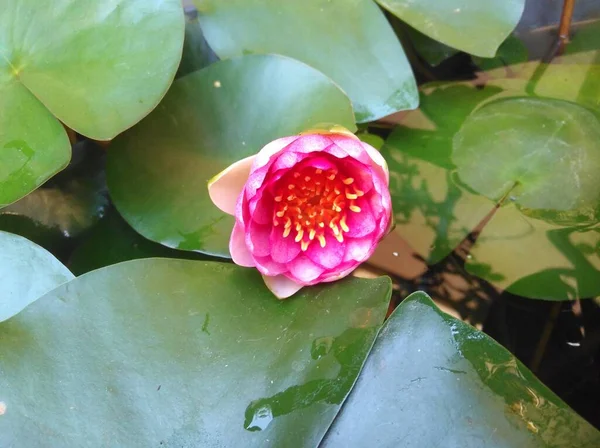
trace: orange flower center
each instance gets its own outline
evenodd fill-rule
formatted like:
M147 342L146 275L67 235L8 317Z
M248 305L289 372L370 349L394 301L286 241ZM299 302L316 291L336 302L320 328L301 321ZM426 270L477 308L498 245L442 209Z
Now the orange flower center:
M301 244L302 251L306 251L313 241L317 240L322 248L326 246L325 232L329 229L339 242L344 242L343 233L350 231L347 222L347 212L359 213L361 209L355 204L355 200L365 194L356 188L354 178L341 176L336 169L324 170L312 167L307 167L299 171L295 171L291 176L284 177L274 199L275 203L273 221L274 226L282 226L283 238L293 236L295 241Z

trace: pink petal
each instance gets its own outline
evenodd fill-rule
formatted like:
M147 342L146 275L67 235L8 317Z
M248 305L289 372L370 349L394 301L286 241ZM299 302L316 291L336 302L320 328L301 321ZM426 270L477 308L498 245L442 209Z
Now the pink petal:
M307 157L305 154L302 154L288 150L281 153L276 159L270 167L271 171L275 171L284 169L288 169L298 164L302 160Z
M336 146L342 149L345 154L367 165L371 165L372 161L362 144L362 143L355 135L351 136L339 134L334 134L329 136Z
M278 263L272 260L273 259L269 256L265 257L255 257L256 266L259 271L264 275L271 276L282 274L288 271L287 266L284 264Z
M255 156L251 156L236 162L214 177L208 183L208 189L209 195L213 203L220 209L227 214L234 215L235 211L236 201L243 189L248 179L252 163L254 162Z
M293 260L301 251L300 244L295 242L294 239L293 232L286 238L283 237L283 226L273 227L271 232L270 239L271 258L276 262L285 264Z
M253 172L267 165L273 161L272 157L285 148L290 144L299 138L299 136L291 136L289 137L284 137L273 141L268 144L262 148L256 156L252 169Z
M314 240L309 246L305 253L308 258L315 263L327 269L335 269L343 260L346 248L345 242L340 243L330 232L326 232L325 235L326 245L322 248L318 241Z
M359 265L359 263L352 262L348 262L343 264L339 266L339 271L326 274L319 281L323 283L336 281L341 279L347 276L353 272Z
M324 170L328 170L337 168L337 160L328 154L324 154L320 155L315 154L310 157L305 159L297 165L297 169L300 170L306 167L310 167L317 168Z
M355 180L351 187L356 187L365 194L369 193L373 188L373 179L374 174L370 165L366 165L355 160L350 157L345 157L338 162L340 170L348 177L351 177Z
M271 225L261 225L252 220L245 234L245 242L248 249L254 257L262 257L270 255L270 243Z
M346 241L346 252L343 261L346 262L352 261L354 262L361 263L367 260L374 251L376 244L372 236L368 236L361 238L348 238Z
M247 247L245 241L245 233L243 228L240 224L236 222L231 235L229 247L230 253L235 264L246 267L254 267L255 263L250 252Z
M266 225L270 225L273 220L273 208L274 200L270 192L263 190L260 195L260 197L255 197L249 204L249 209L251 216L252 220L260 224Z
M344 235L354 238L363 237L373 232L376 228L376 221L368 201L363 197L362 197L355 201L355 204L361 208L361 212L357 213L348 210L346 214L346 223L350 231Z
M287 277L283 275L271 276L267 276L263 275L263 279L266 285L273 293L278 299L284 299L289 297L299 291L303 286L303 285L297 283Z
M307 285L315 280L324 272L323 268L317 265L304 255L300 255L290 263L290 273L292 277L300 283Z
M384 174L384 177L387 185L389 185L389 171L387 163L379 151L373 147L366 143L362 142L363 147L364 147L371 159L376 165L380 167Z
M387 163L381 154L373 147L361 141L355 136L351 137L347 135L337 134L330 136L331 140L337 145L343 149L352 157L364 163L370 164L383 179L385 179L386 184L389 184L389 172Z
M329 136L326 136L318 134L308 134L301 136L285 149L291 152L302 153L309 153L317 151L322 151L333 144Z

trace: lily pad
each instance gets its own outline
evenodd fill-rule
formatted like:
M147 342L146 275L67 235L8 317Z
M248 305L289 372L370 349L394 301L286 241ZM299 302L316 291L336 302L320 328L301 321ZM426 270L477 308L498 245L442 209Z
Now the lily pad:
M600 151L596 144L600 136L600 124L596 114L576 104L552 99L528 98L505 98L515 94L493 85L478 89L463 84L426 86L422 99L422 109L409 113L381 150L390 167L390 186L397 225L395 232L405 238L429 264L436 263L457 247L473 231L481 232L466 261L467 270L510 292L532 298L555 300L592 297L600 293L600 265L595 251L582 252L581 247L596 247L600 185L595 174L600 166ZM504 204L480 230L479 225L500 203Z
M330 79L305 64L285 57L273 55L250 55L236 59L221 61L177 80L159 107L137 126L117 138L109 150L107 165L107 178L111 196L119 212L133 228L147 238L173 248L198 251L229 257L228 243L234 219L224 214L213 205L208 196L207 182L231 163L258 152L264 145L277 138L298 133L326 122L339 124L349 129L356 129L350 101Z
M179 0L151 2L144 0L117 0L109 2L90 0L63 0L48 2L33 0L14 0L3 3L0 13L0 206L13 202L36 188L69 163L70 151L67 136L59 120L79 133L98 140L109 139L136 123L159 102L172 80L180 60L183 40L183 14Z
M527 447L572 446L593 448L600 444L600 432L575 413L542 383L508 351L482 332L440 311L426 294L418 292L406 299L395 311L382 330L355 386L327 435L322 447L361 446L396 446Z
M480 108L468 118L454 138L452 158L457 167L457 172L461 180L474 190L496 202L508 194L525 212L535 213L536 217L543 218L547 215L556 215L553 220L587 224L598 220L598 208L600 204L600 180L597 175L600 164L600 121L597 116L585 108L569 102L548 99L526 98L496 100Z
M0 290L0 322L5 321L21 311L41 296L60 285L74 278L70 271L64 266L51 254L41 247L22 237L12 234L0 231L0 276L2 283Z
M210 46L220 58L225 59L249 53L273 53L285 55L309 64L333 79L351 97L358 122L372 121L400 110L413 109L418 106L418 93L412 71L401 46L385 17L373 1L321 0L286 1L276 0L196 0L200 21Z
M95 447L106 444L132 447L169 446L282 446L292 441L295 447L317 446L351 388L372 345L387 308L391 287L389 279L363 280L350 278L325 287L307 288L295 298L280 302L269 293L257 271L226 264L178 260L147 259L119 264L84 275L49 293L10 321L0 324L0 355L3 363L0 385L3 414L0 418L0 445Z
M468 115L483 102L500 94L502 90L496 87L477 89L469 86L447 84L424 87L421 96L421 106L417 111L409 112L400 125L390 135L382 149L382 154L388 163L390 174L390 189L396 225L394 232L408 241L416 252L430 264L437 263L455 249L492 209L490 201L456 184L453 173L455 166L451 159L453 138Z
M413 1L409 0L375 0L383 7L420 32L451 47L482 57L493 57L500 45L515 28L524 10L525 0L499 0L488 2L483 2L479 0L456 0L452 1L426 0Z

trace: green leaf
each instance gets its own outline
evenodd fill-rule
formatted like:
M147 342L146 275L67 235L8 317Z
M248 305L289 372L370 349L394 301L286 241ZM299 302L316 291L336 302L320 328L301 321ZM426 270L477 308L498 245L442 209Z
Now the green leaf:
M73 251L67 265L74 274L79 276L90 271L122 262L137 259L158 257L163 258L175 258L201 260L205 260L209 257L199 253L172 249L146 239L132 229L115 210L111 210L105 217L83 237L82 241Z
M7 320L22 310L41 296L58 286L74 278L70 271L48 252L39 246L24 238L16 235L0 231L0 277L2 281L2 287L0 291L0 322Z
M95 139L109 139L136 123L157 104L171 83L181 56L183 37L183 16L179 0L116 0L109 2L90 0L61 0L46 2L35 0L3 0L0 9L0 206L13 202L36 188L68 164L70 152L67 136L59 121L82 134Z
M88 141L84 140L76 143L73 147L74 159L70 166L43 186L16 202L0 210L0 230L16 233L31 240L55 254L63 254L73 248L68 248L72 239L77 237L91 227L104 215L109 203L104 172L105 150Z
M490 201L459 186L453 180L454 165L451 159L453 138L468 115L479 105L502 92L500 88L494 87L479 90L465 85L444 84L434 87L430 85L423 88L420 109L409 113L389 137L382 149L382 154L388 163L390 174L390 190L396 225L394 232L406 239L417 253L430 264L437 263L455 249L492 209Z
M513 30L516 26L524 10L525 0L500 0L485 2L478 0L457 0L453 1L425 0L414 1L408 0L375 0L383 7L420 32L451 47L482 57L493 57L499 46Z
M407 240L419 254L431 264L438 262L458 246L503 200L505 204L484 226L466 261L467 270L510 292L532 298L555 300L592 297L600 293L600 260L595 252L581 247L595 247L599 240L597 228L599 216L600 185L595 174L600 166L600 151L596 144L600 136L600 124L596 115L578 105L556 100L528 98L495 99L514 95L495 86L476 89L459 83L425 87L421 109L410 113L388 139L382 150L390 168L390 187L396 222L395 232Z
M347 279L325 287L310 287L294 298L279 302L268 292L257 271L224 264L193 261L148 259L120 264L84 275L45 296L14 318L0 325L0 351L2 362L0 388L5 409L0 419L0 445L95 447L104 445L152 447L209 446L282 446L313 447L318 444L358 375L384 317L391 291L390 279L365 280Z
M426 294L417 292L404 301L385 324L355 386L326 437L323 447L360 446L390 446L537 447L558 446L597 447L600 443L600 432L575 413L505 349L488 336L465 323L441 312Z
M534 214L537 218L570 223L592 223L598 220L600 201L600 180L597 175L600 164L600 121L596 115L584 108L575 104L556 100L528 98L515 98L495 101L480 108L468 118L454 138L452 158L457 167L457 172L461 180L474 190L496 202L508 194L526 214Z
M412 71L401 46L381 11L372 1L322 0L285 1L277 0L196 0L200 20L208 42L219 57L223 59L250 53L273 53L285 55L302 61L321 71L340 85L352 100L358 123L372 121L400 110L413 109L418 105L418 95Z
M176 81L162 103L149 117L117 139L110 148L107 164L107 179L112 198L119 211L133 228L147 238L173 248L199 251L229 257L228 243L233 224L233 218L220 212L208 198L207 181L234 162L257 152L265 145L276 138L295 134L325 122L336 123L355 131L355 125L350 101L332 81L319 72L295 60L275 55L251 55L240 58L219 62Z

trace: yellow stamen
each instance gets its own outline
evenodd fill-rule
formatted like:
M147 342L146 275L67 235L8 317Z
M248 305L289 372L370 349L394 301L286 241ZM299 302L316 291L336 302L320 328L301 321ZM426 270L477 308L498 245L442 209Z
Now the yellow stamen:
M273 199L277 202L281 202L283 198L282 195L278 195L280 196L277 196Z
M286 230L287 228L291 228L292 222L290 218L288 218L285 224L285 226Z
M298 172L296 172L292 175L294 175L294 178L298 178L300 177L300 173Z
M302 251L306 251L307 250L310 243L310 241L302 241L301 244L301 249Z
M295 242L300 242L302 239L304 234L304 230L301 228L300 228L295 238Z
M346 217L344 216L340 221L340 226L344 232L349 232L350 229L349 228L347 225L346 221Z
M341 233L337 233L339 234L335 235L336 238L340 243L344 241L343 235Z
M280 210L282 211L278 211L276 214L277 217L282 218L284 216L285 212L286 211Z
M284 229L283 236L284 238L288 237L291 231L291 227L287 227Z
M317 236L318 239L321 247L324 248L326 245L326 240L323 234L321 234Z
M351 185L354 181L354 179L352 178L347 178L343 180L343 183L346 185Z
M293 184L289 184L288 186L288 190L289 189L291 190L295 188L295 185Z
M361 208L355 205L350 205L349 209L354 212L357 213L361 212Z
M306 182L310 181L311 179L311 177L309 176L305 176L304 179Z
M354 188L354 190L355 192L358 197L362 197L364 194L364 192L356 188Z
M314 240L316 234L316 230L315 229L311 229L309 233L309 240Z

